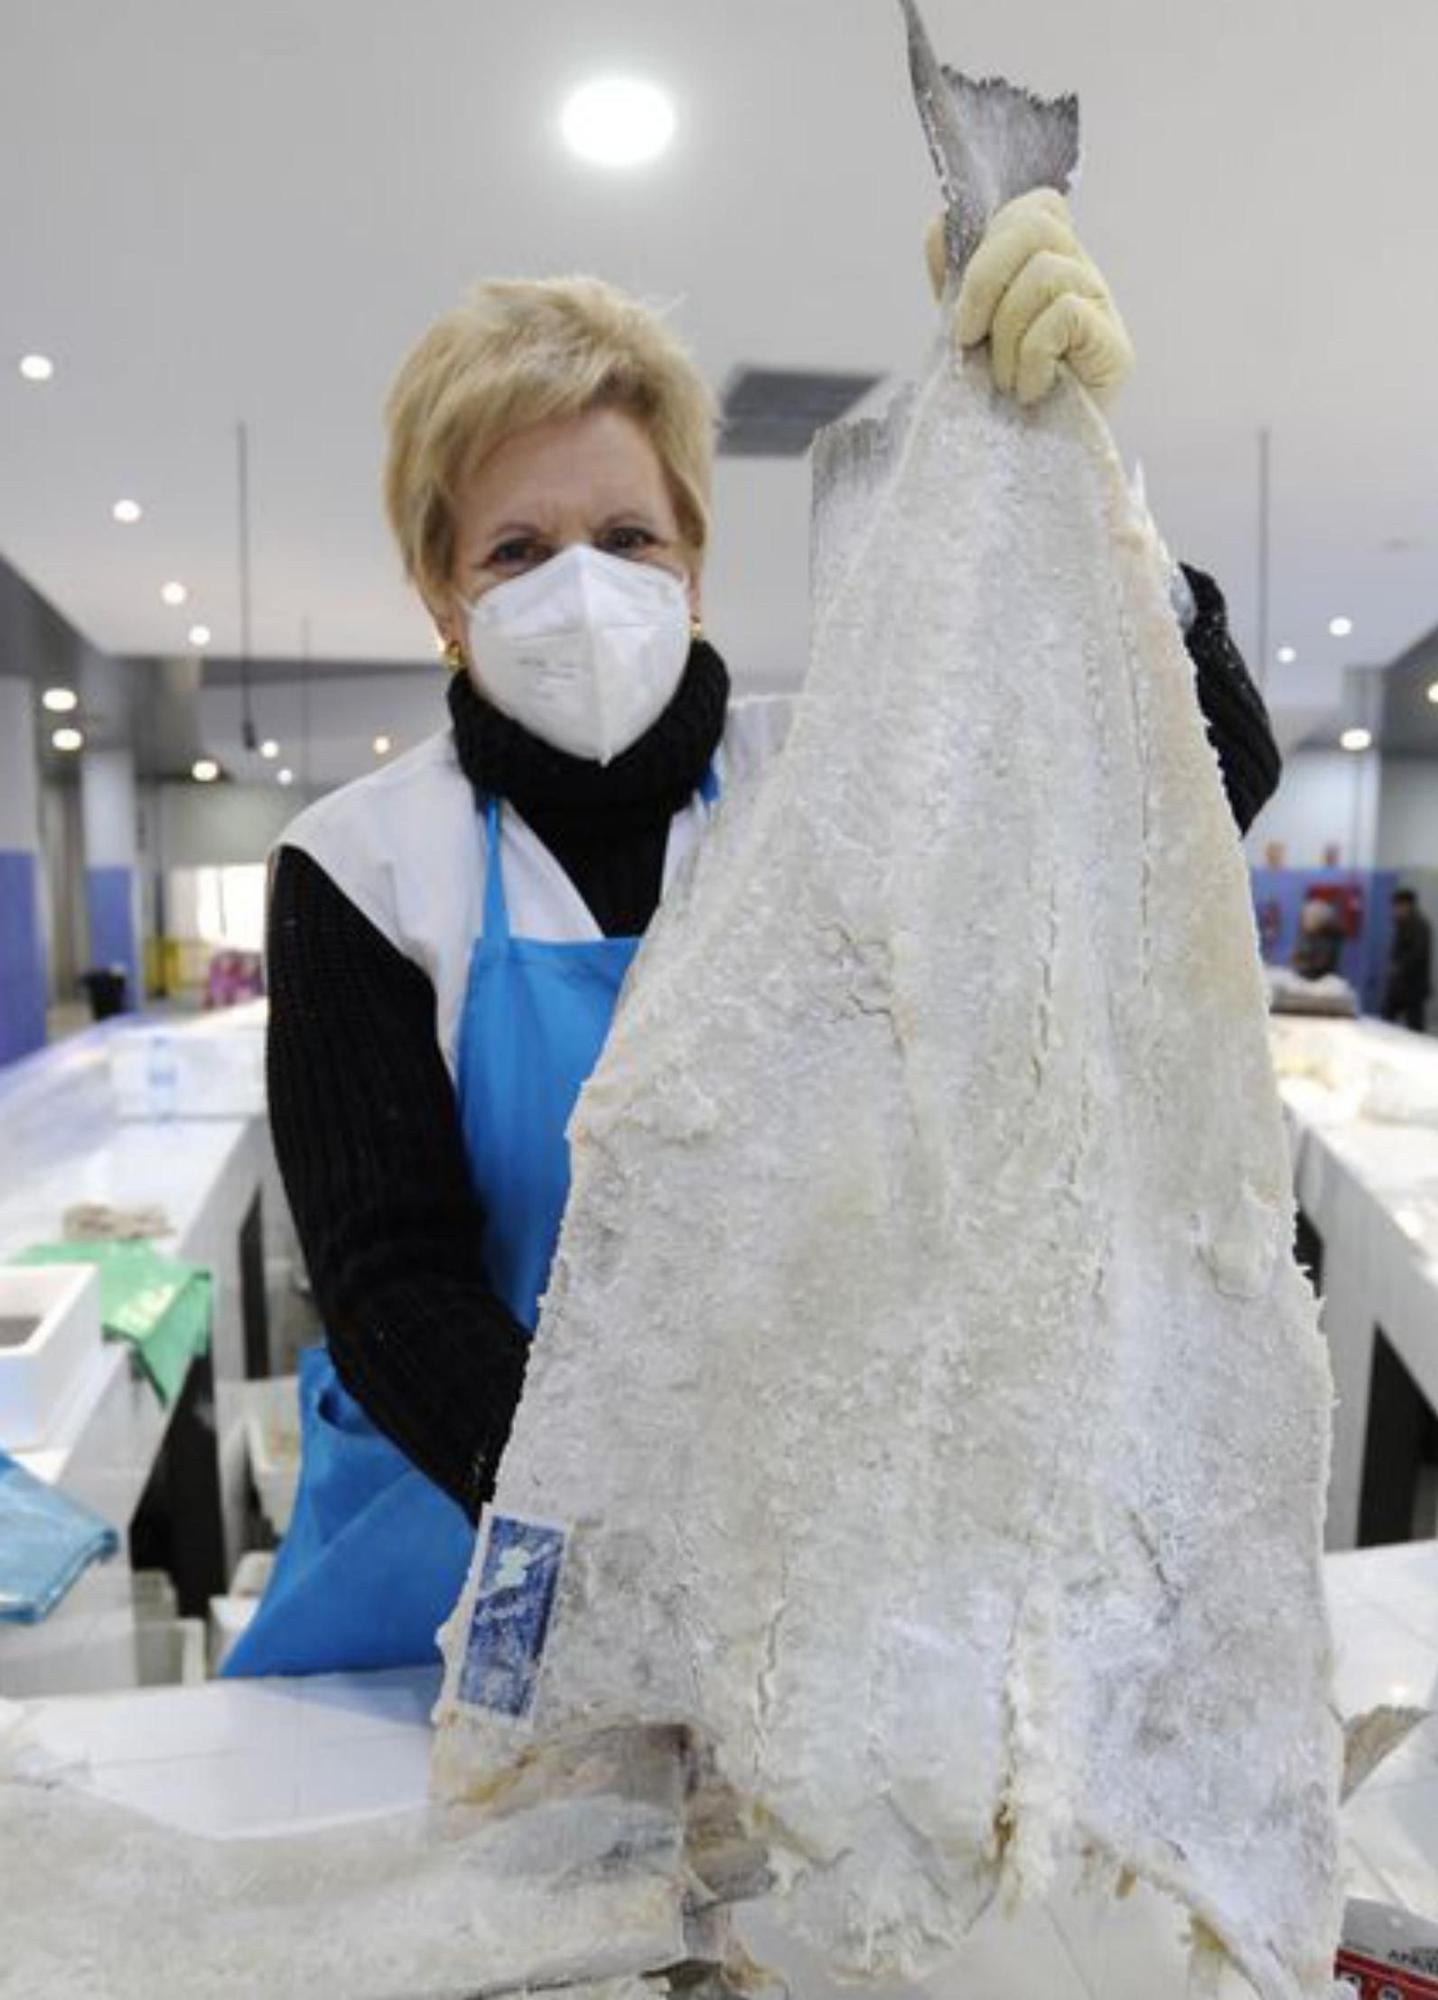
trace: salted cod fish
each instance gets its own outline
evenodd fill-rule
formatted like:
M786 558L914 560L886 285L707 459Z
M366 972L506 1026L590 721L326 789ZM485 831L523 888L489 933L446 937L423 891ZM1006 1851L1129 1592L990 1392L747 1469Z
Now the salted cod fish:
M440 1795L480 1801L559 1773L606 1729L680 1723L770 1853L794 1923L841 1973L914 1975L941 1961L999 1889L1040 1896L1071 1860L1170 1891L1268 2000L1326 1997L1338 1927L1336 1796L1341 1754L1319 1556L1332 1388L1313 1295L1292 1257L1292 1200L1245 869L1166 587L1164 555L1096 406L1069 376L1032 412L995 392L985 351L958 356L941 332L921 380L880 419L837 426L817 446L811 667L789 743L751 797L728 798L687 885L661 913L572 1123L573 1188L522 1402L465 1590L449 1623L432 1781ZM938 72L914 21L916 86L947 177L950 284L997 203L1041 180L1067 186L1076 108Z
M511 1802L505 1813L425 1805L264 1834L214 1836L173 1824L174 1802L143 1811L102 1796L84 1754L64 1740L65 1719L0 1701L0 2000L61 1996L66 2000L311 2000L317 1993L352 2000L467 2000L544 1993L560 2000L774 2000L730 1931L727 1911L694 1912L684 1886L683 1762L626 1732L627 1756L606 1758L593 1788Z

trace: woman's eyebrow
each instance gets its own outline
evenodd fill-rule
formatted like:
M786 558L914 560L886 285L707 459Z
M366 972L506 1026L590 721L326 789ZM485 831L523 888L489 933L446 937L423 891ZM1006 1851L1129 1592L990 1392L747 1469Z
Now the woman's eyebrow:
M533 522L516 520L501 522L487 532L481 539L485 545L490 546L503 538L520 535L539 536L544 532Z
M599 524L600 533L623 522L639 523L653 529L654 519L650 509L642 505L634 505L618 509L605 516Z

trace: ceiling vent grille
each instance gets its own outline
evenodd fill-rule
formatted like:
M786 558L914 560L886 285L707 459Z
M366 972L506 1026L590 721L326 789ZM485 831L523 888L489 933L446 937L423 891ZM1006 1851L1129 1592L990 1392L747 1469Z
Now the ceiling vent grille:
M809 448L815 432L838 419L871 390L882 377L869 374L741 367L731 375L722 393L719 453L728 456L801 457Z

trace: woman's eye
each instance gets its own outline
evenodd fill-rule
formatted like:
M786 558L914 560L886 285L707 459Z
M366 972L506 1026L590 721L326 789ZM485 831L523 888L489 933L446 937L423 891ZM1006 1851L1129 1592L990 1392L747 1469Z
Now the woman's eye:
M492 568L513 567L523 568L532 567L545 560L549 552L545 546L531 538L514 538L496 547L490 555L487 566Z
M651 531L636 525L617 527L607 532L603 540L603 547L610 552L621 555L642 553L658 544L658 538Z

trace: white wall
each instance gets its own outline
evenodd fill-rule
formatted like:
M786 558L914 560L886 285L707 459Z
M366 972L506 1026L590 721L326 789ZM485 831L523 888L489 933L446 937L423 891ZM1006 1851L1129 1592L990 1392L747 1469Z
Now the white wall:
M1251 863L1263 866L1267 844L1280 841L1286 850L1282 865L1292 868L1323 867L1325 847L1336 843L1342 867L1373 866L1379 783L1379 761L1374 755L1329 751L1292 752L1286 759L1278 792L1261 813L1246 842L1246 852Z
M128 747L87 749L80 763L80 796L86 867L135 867L138 848L135 764L133 752Z
M167 870L183 867L218 866L261 861L302 803L292 791L273 786L229 784L202 785L186 781L158 787L159 831L158 863Z
M1438 760L1431 757L1385 757L1382 761L1382 779L1378 825L1378 865L1403 869L1438 868Z
M0 677L0 851L35 851L39 843L39 783L35 741L35 689L28 679Z
M45 782L40 794L50 1000L69 1000L75 998L77 976L88 960L88 921L84 895L84 858L78 785Z
M1432 758L1358 755L1336 751L1300 751L1287 755L1279 792L1260 815L1247 840L1245 850L1251 863L1262 866L1269 842L1282 842L1286 848L1284 865L1296 868L1322 867L1324 846L1336 841L1341 850L1341 865L1406 869L1438 867L1438 761Z
M262 684L253 690L253 711L260 739L272 738L280 744L280 755L270 764L241 747L241 693L234 687L205 688L200 699L201 728L206 750L219 758L237 779L275 788L275 772L285 764L294 770L297 782L307 773L315 791L326 790L375 768L374 738L389 735L396 755L449 724L446 696L447 669L437 663L434 669L348 677L334 667L314 669L308 688L299 683Z

